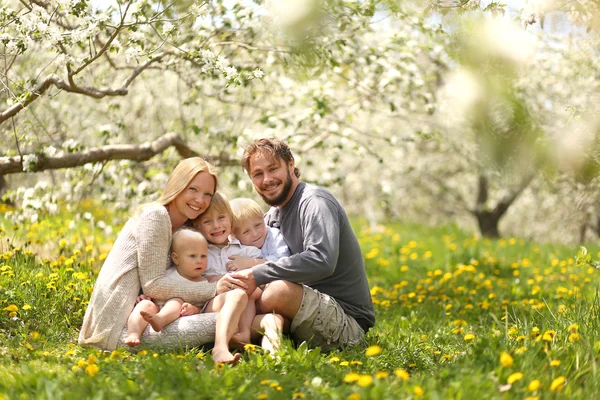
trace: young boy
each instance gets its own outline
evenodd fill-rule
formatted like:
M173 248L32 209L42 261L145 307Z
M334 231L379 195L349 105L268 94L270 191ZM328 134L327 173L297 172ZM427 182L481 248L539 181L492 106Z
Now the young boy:
M185 302L178 298L169 299L162 307L144 296L135 307L128 320L128 337L124 342L130 346L140 345L140 336L149 323L155 331L159 331L181 316L197 314L201 312L219 312L216 323L215 344L212 352L213 360L217 362L237 363L242 355L238 354L234 355L230 353L228 344L235 332L240 321L240 317L248 302L248 297L242 289L235 289L208 300L206 304L193 305ZM208 254L208 243L201 233L195 230L185 227L174 233L172 240L172 249L171 258L176 267L168 269L166 274L172 275L171 279L190 280L197 282L206 281L203 275L207 268Z
M208 242L208 267L204 275L209 281L217 279L228 272L226 265L231 257L257 258L261 256L261 252L257 247L242 245L239 240L231 237L233 222L233 214L229 203L223 195L217 192L213 196L209 208L200 216L192 222L194 227L201 232ZM239 330L234 336L234 340L241 344L250 343L252 323L256 314L256 300L260 297L261 291L257 289L250 297L239 321Z
M230 203L233 214L233 224L234 228L233 233L242 245L259 247L261 253L260 258L246 258L239 256L230 257L231 259L227 266L229 271L235 271L249 268L267 261L276 261L283 257L290 257L290 251L278 228L271 227L267 227L264 221L264 214L259 204L254 200L247 198L235 198Z

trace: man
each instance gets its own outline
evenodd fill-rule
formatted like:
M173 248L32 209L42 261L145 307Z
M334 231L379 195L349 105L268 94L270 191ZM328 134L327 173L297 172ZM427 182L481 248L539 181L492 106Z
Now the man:
M252 286L270 283L264 290L258 305L259 311L266 314L275 313L284 317L284 331L290 331L296 342L307 341L313 347L320 346L323 350L364 343L364 334L375 324L375 316L361 251L345 211L333 195L323 188L301 182L291 150L283 141L276 139L260 139L248 146L244 153L242 164L252 181L256 191L271 208L265 217L267 225L280 228L284 238L290 248L291 256L268 262L237 272L234 276L244 279Z

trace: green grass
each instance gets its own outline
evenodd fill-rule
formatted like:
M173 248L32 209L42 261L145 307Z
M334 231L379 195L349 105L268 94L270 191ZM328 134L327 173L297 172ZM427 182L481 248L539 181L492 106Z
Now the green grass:
M0 398L104 399L127 398L165 399L196 398L288 399L292 398L363 399L429 398L434 399L529 398L594 398L600 391L597 368L600 349L600 333L598 288L600 270L575 264L576 247L538 244L518 239L482 240L452 227L433 229L416 225L390 224L373 232L357 221L356 229L364 254L377 314L377 325L367 336L372 356L361 347L326 353L285 343L279 359L273 359L256 350L246 352L240 366L216 369L207 350L131 353L124 349L108 353L76 346L76 338L95 277L120 227L109 234L90 221L64 213L15 228L0 216L1 236L7 238L0 243ZM95 221L114 219L108 211L90 208ZM598 259L598 247L587 246L593 257ZM499 357L506 352L504 366Z

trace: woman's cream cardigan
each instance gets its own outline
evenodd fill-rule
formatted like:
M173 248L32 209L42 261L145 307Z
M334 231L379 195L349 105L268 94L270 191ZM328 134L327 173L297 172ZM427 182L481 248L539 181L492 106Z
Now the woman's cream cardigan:
M113 350L121 345L126 334L126 324L140 290L153 299L162 300L177 297L194 304L205 302L216 295L216 283L172 281L165 277L165 272L168 266L172 233L170 217L165 207L156 203L145 207L126 223L115 242L99 273L84 319L79 338L79 344L83 346L92 346L107 350ZM161 343L170 348L177 345L194 346L209 342L214 339L214 314L201 314L188 317L182 317L159 333L147 328L141 340L150 347L161 347ZM197 332L198 328L206 332Z

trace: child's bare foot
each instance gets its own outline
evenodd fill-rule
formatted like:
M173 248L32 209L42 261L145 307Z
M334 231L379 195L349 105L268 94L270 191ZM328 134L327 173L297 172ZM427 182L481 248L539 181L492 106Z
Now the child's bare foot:
M124 343L131 347L134 347L139 345L140 343L140 337L138 334L134 333L130 333L125 340Z
M229 343L230 347L242 350L246 344L251 343L251 335L249 331L247 332L238 332L233 335Z
M156 332L160 331L164 328L165 324L157 314L150 313L142 310L140 314L145 321L149 323Z
M227 350L222 350L212 349L212 356L214 363L225 363L233 365L236 365L239 361L241 357L241 353L237 353L234 355Z

